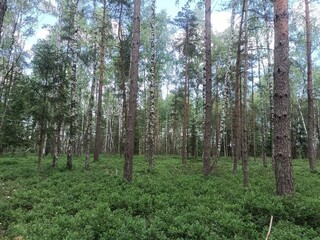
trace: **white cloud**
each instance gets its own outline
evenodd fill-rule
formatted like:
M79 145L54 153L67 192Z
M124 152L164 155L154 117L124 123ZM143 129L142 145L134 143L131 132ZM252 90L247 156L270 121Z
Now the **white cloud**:
M223 11L221 12L213 12L211 17L212 25L213 32L222 32L228 28L230 27L230 23L231 13L229 12Z
M49 30L46 28L42 28L40 29L36 32L35 37L38 39L45 39L49 34Z

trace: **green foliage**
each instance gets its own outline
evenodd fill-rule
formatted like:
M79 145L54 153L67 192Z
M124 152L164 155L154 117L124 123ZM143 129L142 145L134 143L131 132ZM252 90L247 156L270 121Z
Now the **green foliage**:
M250 168L251 178L251 187L245 191L242 187L241 176L235 176L231 174L232 162L226 159L221 160L220 176L204 178L201 173L202 164L198 161L191 161L185 166L180 165L180 158L168 157L157 157L157 168L151 173L147 173L147 164L143 158L135 157L134 179L131 185L122 180L122 159L118 157L108 157L101 161L92 163L90 171L84 171L81 166L83 159L75 159L75 170L67 171L63 168L55 170L50 168L50 159L44 159L43 177L37 177L36 157L31 155L26 157L0 157L0 239L13 239L19 236L25 239L165 239L262 239L266 236L271 215L275 216L270 239L317 239L320 233L320 217L319 174L309 174L307 163L300 160L294 162L295 175L297 184L295 196L288 198L275 197L273 170L264 168L260 163L252 163Z

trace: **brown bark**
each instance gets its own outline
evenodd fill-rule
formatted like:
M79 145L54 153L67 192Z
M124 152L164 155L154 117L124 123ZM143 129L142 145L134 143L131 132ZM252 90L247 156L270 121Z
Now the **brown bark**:
M204 132L203 167L203 173L206 177L210 174L211 168L211 161L212 145L211 141L212 137L212 87L211 64L212 66L211 59L211 0L206 0L205 3L205 106L204 113L205 111Z
M308 87L307 85L308 101L308 130L307 134L308 152L308 156L310 169L311 173L316 171L316 165L315 148L314 144L315 140L314 133L314 111L313 88L312 66L311 47L311 30L310 19L309 0L305 0L305 5L306 33L306 44L307 66L307 79Z
M234 138L233 142L234 146L234 155L233 174L237 174L238 161L240 160L241 154L241 95L240 97L241 89L241 83L240 85L241 79L241 45L242 41L243 25L244 12L245 4L245 0L244 2L241 17L239 30L238 43L237 54L236 69L235 90L235 101L234 120L233 118L234 123L233 128L234 126L233 135L234 133Z
M183 130L182 149L182 164L186 164L187 158L187 153L188 155L187 148L187 132L188 112L188 84L189 80L188 75L188 67L189 61L188 57L189 46L188 48L189 42L189 23L188 14L187 16L186 30L185 49L184 47L185 55L185 73L184 92L184 105L183 124Z
M132 180L132 175L133 159L134 149L135 129L137 106L138 79L138 63L139 57L140 35L140 0L134 0L134 6L133 29L133 34L131 54L130 84L129 106L129 110L127 119L126 138L125 150L124 175L125 180L129 182Z
M245 58L244 67L243 88L243 94L242 115L242 165L243 179L243 183L244 187L248 187L249 182L248 167L248 139L247 112L247 94L248 62L248 0L244 0L244 29L245 41L244 52Z
M104 0L103 5L103 15L101 33L100 57L99 76L98 98L96 126L95 148L94 151L94 161L99 161L99 155L101 151L102 145L102 139L101 135L102 135L101 131L102 111L102 90L103 86L104 68L104 63L105 43L105 39L106 19L106 0Z
M273 134L274 142L275 177L276 179L276 193L279 195L289 195L294 193L294 185L292 169L291 148L290 123L290 97L289 74L289 52L288 29L288 0L274 0L274 22L275 26L274 55L274 99L274 130Z

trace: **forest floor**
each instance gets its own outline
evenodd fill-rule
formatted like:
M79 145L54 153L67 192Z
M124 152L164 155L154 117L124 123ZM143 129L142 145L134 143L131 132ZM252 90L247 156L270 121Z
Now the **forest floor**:
M58 169L51 169L49 156L45 159L41 178L37 176L37 156L0 157L0 239L32 239L47 240L73 239L78 240L108 239L112 240L121 239L127 240L144 239L266 239L271 215L274 216L270 239L292 240L297 239L320 239L320 173L310 174L307 160L293 160L296 194L291 197L279 197L275 195L275 183L272 167L264 168L260 160L256 162L251 160L249 169L250 185L248 189L243 189L241 167L237 176L232 175L232 163L230 159L221 159L219 163L219 176L202 177L202 160L189 159L187 164L183 166L179 157L165 156L156 156L156 166L153 172L148 173L147 164L143 157L135 157L134 164L133 181L129 184L124 181L122 176L123 160L117 156L101 156L100 162L91 162L91 170L83 170L83 157L74 158L74 171L65 170L65 157L60 157Z

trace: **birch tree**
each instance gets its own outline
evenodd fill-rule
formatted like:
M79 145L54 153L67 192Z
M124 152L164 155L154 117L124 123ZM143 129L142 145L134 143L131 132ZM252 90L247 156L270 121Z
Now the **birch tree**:
M151 47L150 70L150 97L149 122L149 126L148 131L149 129L148 140L148 156L149 170L152 170L154 167L154 163L155 143L154 145L155 136L154 132L155 128L155 78L155 9L156 1L152 0L151 7L152 14L151 15L151 34L150 43Z
M67 169L71 170L73 166L73 157L75 150L76 137L77 129L76 121L78 112L77 109L78 106L77 101L77 72L78 50L78 36L79 32L78 25L78 4L79 0L75 0L72 2L73 8L71 12L71 18L73 19L72 28L73 26L72 43L71 49L72 51L72 61L71 68L70 91L70 118L69 133L69 137L67 155Z

